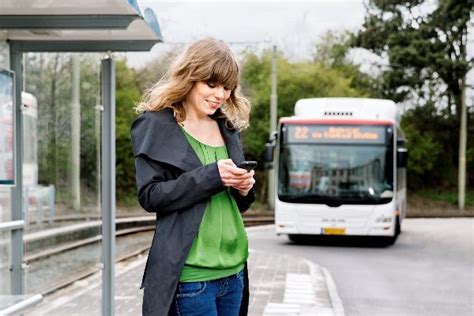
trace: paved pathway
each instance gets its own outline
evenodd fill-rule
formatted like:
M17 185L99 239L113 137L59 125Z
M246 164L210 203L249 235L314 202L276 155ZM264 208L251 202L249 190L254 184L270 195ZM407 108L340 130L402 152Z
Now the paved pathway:
M344 315L344 311L331 277L326 270L300 257L251 250L249 260L250 286L250 305L249 312L250 316L312 315ZM79 281L70 287L45 298L43 302L25 315L100 315L101 279L99 274L85 280ZM141 315L142 292L139 287L146 259L143 257L125 264L118 264L116 274L116 315ZM259 228L248 228L249 232ZM251 233L248 237L251 241Z

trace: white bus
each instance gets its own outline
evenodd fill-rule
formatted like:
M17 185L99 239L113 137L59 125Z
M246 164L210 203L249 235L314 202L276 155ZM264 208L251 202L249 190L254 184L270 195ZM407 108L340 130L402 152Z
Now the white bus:
M400 128L396 107L393 101L388 100L357 98L315 98L300 100L295 104L295 116L280 119L278 128L267 145L266 161L273 162L275 176L275 225L277 234L287 234L291 240L298 241L305 235L344 235L379 236L389 244L393 244L401 230L401 224L406 212L406 169L407 151L404 135Z
M35 187L38 186L38 146L37 131L38 109L38 105L36 97L29 93L23 91L21 95L22 97L22 101L21 110L23 118L23 186Z
M23 168L22 172L24 207L24 212L26 225L33 221L42 223L47 220L50 222L54 221L55 215L55 187L52 185L46 186L38 184L38 133L37 129L38 113L38 103L36 97L29 93L22 91L21 96L21 109L23 125L23 149ZM10 190L0 190L0 210L10 208ZM4 125L0 119L0 146L2 143L1 138L3 130L9 129L12 135L13 133L13 122ZM12 149L13 147L13 136L7 142ZM2 152L0 148L0 164L2 161Z

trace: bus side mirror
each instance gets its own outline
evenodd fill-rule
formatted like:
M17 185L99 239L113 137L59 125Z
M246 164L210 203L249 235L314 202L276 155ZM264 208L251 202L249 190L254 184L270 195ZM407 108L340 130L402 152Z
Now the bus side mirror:
M275 149L275 145L271 143L266 143L265 146L265 168L266 170L270 170L273 169L273 153Z
M407 166L407 155L408 157L407 149L405 148L398 148L397 151L397 168L406 168Z
M278 133L277 131L273 131L270 135L269 139L265 146L265 156L264 154L265 169L270 170L268 169L273 169L274 152L276 141L278 137Z
M275 145L271 143L266 143L265 148L265 156L264 154L265 163L270 164L273 162L274 156L274 151Z

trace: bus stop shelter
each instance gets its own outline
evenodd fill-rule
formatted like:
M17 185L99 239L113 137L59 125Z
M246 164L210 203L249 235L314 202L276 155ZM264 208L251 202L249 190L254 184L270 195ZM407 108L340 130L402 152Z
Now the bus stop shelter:
M24 228L25 224L22 193L23 189L22 176L23 172L21 96L23 88L22 67L23 54L29 52L104 52L149 51L155 44L163 41L155 13L150 8L141 12L136 0L64 0L55 2L39 0L22 1L14 0L0 1L0 43L3 48L3 64L0 57L0 68L4 68L14 73L14 170L15 180L11 190L11 214L8 221L0 221L0 233L11 234L10 243L11 254L8 261L10 273L11 291L9 299L1 299L0 314L14 313L41 300L41 295L24 295ZM102 112L101 149L102 153L101 184L102 242L102 315L114 315L115 213L116 202L115 192L115 65L113 60L110 55L101 61L101 98Z

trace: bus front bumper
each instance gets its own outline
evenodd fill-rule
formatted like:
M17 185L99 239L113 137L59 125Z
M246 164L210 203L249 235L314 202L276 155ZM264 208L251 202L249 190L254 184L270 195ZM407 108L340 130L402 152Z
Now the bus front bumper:
M304 235L350 235L357 236L393 236L395 231L393 223L385 223L382 225L374 225L370 227L355 227L333 226L320 226L300 225L298 226L291 223L276 223L275 226L276 232L279 236L281 234Z

